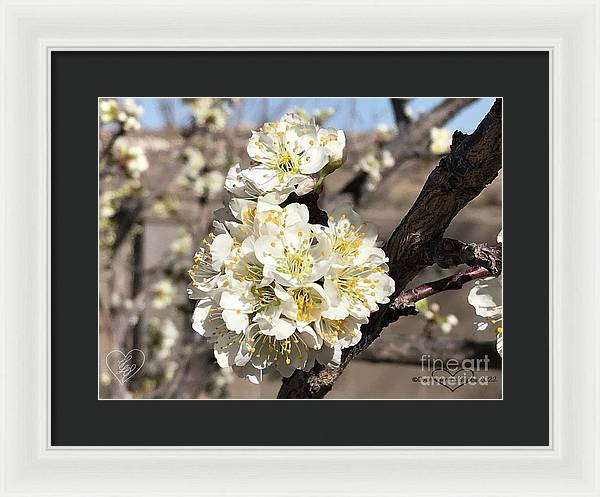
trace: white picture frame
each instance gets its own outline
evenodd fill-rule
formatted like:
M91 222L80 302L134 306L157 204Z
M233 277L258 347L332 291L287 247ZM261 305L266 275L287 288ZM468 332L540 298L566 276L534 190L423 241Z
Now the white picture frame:
M599 90L600 86L599 5L596 1L562 0L483 1L465 0L404 2L335 0L326 2L257 0L206 2L187 0L164 2L95 0L91 2L14 0L0 2L1 93L0 108L0 203L1 276L0 331L2 337L0 495L81 496L85 495L233 495L288 496L443 495L447 496L496 495L600 496L600 388L595 362L600 356L596 311L600 297L600 237ZM230 447L51 447L50 440L49 381L50 285L50 168L49 62L52 51L69 50L126 50L532 50L550 53L550 236L551 312L550 445L546 447ZM490 419L490 429L501 419Z

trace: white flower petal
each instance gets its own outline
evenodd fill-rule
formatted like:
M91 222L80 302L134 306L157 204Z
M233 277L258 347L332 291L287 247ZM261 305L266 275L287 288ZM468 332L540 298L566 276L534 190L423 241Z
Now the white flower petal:
M496 346L498 353L502 358L503 354L503 332L499 332L496 337Z
M274 336L278 340L283 340L290 337L294 333L296 329L295 324L290 321L286 319L281 318L273 320L271 323L264 323L265 328L261 331L266 335L270 336Z
M192 320L192 328L201 335L205 335L207 331L205 324L212 306L212 302L210 298L206 298L198 301L194 309Z
M250 181L263 191L266 192L271 191L280 186L279 180L277 176L277 172L273 169L265 166L256 166L242 171L242 177Z
M474 286L471 289L468 296L468 302L475 308L475 312L480 316L490 318L496 317L502 315L502 288L497 278L492 277L476 281Z
M318 172L328 163L328 158L327 151L321 147L313 147L306 151L300 162L300 171L304 174L313 174Z
M282 258L284 254L284 248L279 238L272 235L264 235L257 238L254 245L256 258L263 264L266 266L272 266L276 265L278 259Z
M248 314L242 313L241 311L237 310L224 309L222 312L222 316L228 329L232 331L239 332L243 332L249 324L249 319Z
M252 383L257 385L261 383L263 376L263 370L256 368L250 363L240 366L234 365L232 368L235 374L240 377L246 379Z
M213 267L217 271L222 268L226 260L230 257L233 246L233 239L227 232L216 236L212 242L210 249L212 257Z

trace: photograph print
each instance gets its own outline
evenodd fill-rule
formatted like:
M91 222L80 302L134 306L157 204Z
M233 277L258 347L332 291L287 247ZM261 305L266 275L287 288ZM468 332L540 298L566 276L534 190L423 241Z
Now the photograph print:
M98 237L99 259L98 399L105 400L347 399L502 400L502 99L493 97L288 98L192 97L147 98L102 96L98 100Z

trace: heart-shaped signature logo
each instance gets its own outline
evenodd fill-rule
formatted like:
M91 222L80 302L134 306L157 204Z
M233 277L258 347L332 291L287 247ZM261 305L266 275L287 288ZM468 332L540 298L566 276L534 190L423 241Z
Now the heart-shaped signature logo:
M115 378L122 384L126 382L130 379L141 369L145 362L145 354L139 349L132 349L125 354L118 350L114 350L108 353L106 357L106 365Z
M458 370L453 373L443 369L435 369L431 375L435 384L441 385L453 392L454 391L468 383L469 380L475 376L473 370L467 369L462 369Z

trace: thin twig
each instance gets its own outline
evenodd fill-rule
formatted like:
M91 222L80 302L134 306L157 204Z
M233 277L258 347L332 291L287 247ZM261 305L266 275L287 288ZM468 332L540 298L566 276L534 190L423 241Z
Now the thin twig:
M390 311L404 310L406 307L413 306L417 302L423 299L445 291L462 289L463 285L474 280L492 276L491 270L481 267L470 267L467 269L456 273L450 276L434 281L420 285L414 288L402 291L389 306Z

